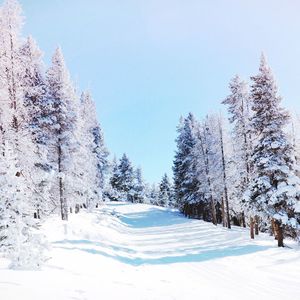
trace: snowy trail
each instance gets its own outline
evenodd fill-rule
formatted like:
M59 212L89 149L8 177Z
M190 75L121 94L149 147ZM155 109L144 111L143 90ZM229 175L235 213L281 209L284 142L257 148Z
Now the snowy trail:
M57 217L51 218L44 226L44 230L51 242L52 248L49 254L51 258L42 271L13 271L7 269L7 260L0 263L0 300L13 299L138 299L241 299L279 299L286 296L299 300L300 290L300 249L278 249L274 240L266 235L261 235L254 241L250 241L247 230L240 228L227 229L197 220L183 218L178 212L143 204L109 203L93 213L84 212L72 216L67 224L57 221Z

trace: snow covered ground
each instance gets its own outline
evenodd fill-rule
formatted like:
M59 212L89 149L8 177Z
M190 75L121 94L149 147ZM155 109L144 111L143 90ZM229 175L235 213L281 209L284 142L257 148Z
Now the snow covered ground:
M250 241L248 231L237 227L230 230L197 220L186 219L177 212L149 205L120 203L110 203L92 213L82 212L77 215L71 215L68 223L58 221L58 217L53 217L47 221L43 228L51 243L50 258L41 271L15 271L7 269L8 261L2 259L0 265L0 300L16 299L29 300L41 299L45 300L76 299L129 299L133 300L178 299L280 299L284 298L300 299L300 248L290 242L294 249L278 249L274 240L266 235L261 235L254 241Z

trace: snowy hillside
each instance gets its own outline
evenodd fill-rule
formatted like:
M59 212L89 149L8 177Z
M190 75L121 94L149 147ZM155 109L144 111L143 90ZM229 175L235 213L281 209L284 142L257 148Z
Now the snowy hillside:
M230 230L201 221L184 218L178 212L143 204L109 203L93 213L83 212L77 215L70 215L69 223L65 223L54 216L45 223L43 230L51 242L48 261L41 271L14 271L8 269L8 261L1 260L0 276L1 300L18 299L26 300L82 299L152 299L239 299L280 299L289 297L295 299L300 295L300 250L285 248L278 248L274 240L266 235L261 234L257 240L250 240L248 231L237 227Z

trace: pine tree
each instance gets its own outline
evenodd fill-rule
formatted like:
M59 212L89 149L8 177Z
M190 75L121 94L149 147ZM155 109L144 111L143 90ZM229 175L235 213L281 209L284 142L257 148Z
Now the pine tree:
M33 178L34 186L34 191L33 196L35 197L36 217L40 218L42 214L46 213L49 209L51 181L50 170L51 172L51 167L48 162L48 153L50 150L47 144L49 140L49 135L47 129L49 121L50 106L51 104L48 98L46 82L43 73L43 69L42 54L35 41L30 36L20 48L23 71L22 73L21 84L24 94L24 103L28 117L28 128L32 135L32 138L36 148L34 168L32 174L35 174L35 178Z
M105 187L105 198L110 201L117 201L121 198L120 197L119 193L117 189L118 176L119 172L118 171L118 166L117 159L115 156L109 166L109 179Z
M112 188L116 190L119 193L122 200L126 200L132 202L134 201L133 194L134 196L134 189L133 191L134 183L134 175L133 168L131 163L125 153L120 160L117 168L113 174L113 175L110 181L111 183Z
M109 165L108 159L109 153L105 145L103 132L101 127L98 121L97 120L95 112L93 116L94 124L93 128L92 130L94 138L93 145L93 152L96 157L97 163L97 185L99 193L99 196L102 197L103 189L104 191L105 182L105 178L108 171Z
M158 199L158 205L164 207L169 206L172 201L172 189L171 184L167 175L168 174L164 174L159 186Z
M159 206L158 194L158 190L155 184L152 184L152 185L150 189L148 197L150 204Z
M143 179L142 172L141 168L140 167L136 169L135 174L133 190L133 198L135 203L144 203L146 199L146 188L145 183Z
M57 48L52 59L52 65L47 72L47 79L49 94L52 104L51 120L53 124L49 124L50 130L52 133L52 142L51 140L54 155L51 158L52 162L57 173L58 186L61 216L64 221L68 219L68 201L67 197L68 193L68 182L70 175L68 172L72 163L72 156L75 150L76 145L75 140L76 118L76 114L78 111L77 104L78 106L77 98L70 77L69 73L65 65L63 56L60 48Z
M253 174L249 188L245 196L246 203L251 210L253 214L257 214L264 220L272 219L275 226L276 236L278 240L278 246L283 246L283 238L286 233L296 227L299 220L296 219L298 214L300 192L299 179L295 176L294 167L293 150L284 131L284 127L289 120L289 116L287 112L280 107L281 98L277 94L277 88L271 71L264 56L262 56L258 75L251 77L252 83L251 87L252 109L254 113L251 119L252 126L256 139L255 146L252 155L253 169Z
M197 141L196 133L197 123L193 115L190 113L187 118L181 120L177 130L178 132L178 136L176 140L177 146L177 150L175 156L173 168L174 178L175 197L177 204L181 211L186 212L188 208L188 203L198 202L198 196L199 182L197 176L195 176L196 169L196 158L193 151Z
M1 242L5 251L7 251L12 259L12 267L19 268L37 267L40 263L42 243L39 238L34 238L31 234L35 227L35 223L33 219L34 207L33 199L34 181L32 178L34 169L35 157L37 150L32 140L32 136L28 127L29 118L24 99L24 92L22 84L22 80L25 71L22 62L22 57L20 51L21 40L20 36L23 19L20 5L15 0L10 0L5 2L1 9L0 28L0 71L1 85L0 90L3 104L0 113L1 145L1 157L0 161L2 178L1 191L1 207L0 211L1 229ZM30 253L31 247L36 247L37 251Z
M35 142L41 145L45 144L47 141L44 130L43 130L47 123L47 118L50 111L50 106L51 104L47 96L47 88L46 81L43 74L43 70L42 53L31 36L30 35L20 49L20 52L23 70L22 82L22 86L24 93L24 103L27 109L29 117L29 125L34 137Z

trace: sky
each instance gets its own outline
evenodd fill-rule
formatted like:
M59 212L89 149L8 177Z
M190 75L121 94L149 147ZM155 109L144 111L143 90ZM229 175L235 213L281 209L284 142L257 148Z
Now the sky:
M172 163L175 151L176 127L181 115L186 116L191 110L197 118L202 118L208 113L225 109L220 103L228 94L228 82L236 73L246 80L252 75L257 73L261 52L264 52L275 75L283 101L283 105L294 111L300 111L300 20L299 16L300 2L295 0L136 0L20 0L25 15L24 36L31 34L37 41L44 54L46 64L49 65L51 56L58 45L62 47L67 65L78 90L90 89L96 103L98 116L104 132L106 144L111 153L120 157L125 151L135 166L142 167L145 179L149 182L159 182L165 172L172 176Z

